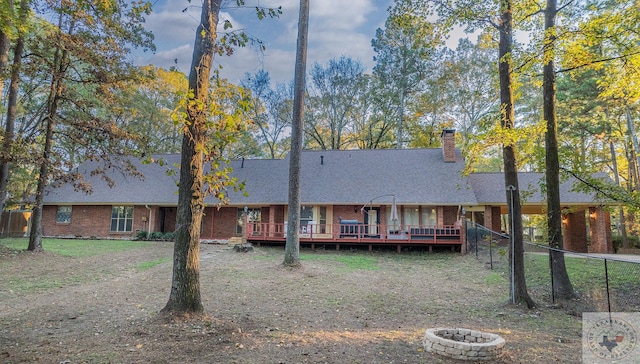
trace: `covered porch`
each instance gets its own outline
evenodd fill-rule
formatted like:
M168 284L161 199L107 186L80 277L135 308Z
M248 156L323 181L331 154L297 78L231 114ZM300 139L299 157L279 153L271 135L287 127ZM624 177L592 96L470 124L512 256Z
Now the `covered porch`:
M575 204L573 205L562 205L562 212L563 244L565 250L581 253L614 253L612 240L611 217L609 212L605 206L581 205ZM495 231L508 230L504 229L502 216L508 213L506 206L486 206L482 207L470 208L466 217ZM546 215L546 205L538 204L529 204L522 207L522 215ZM478 214L482 215L482 221L477 221Z

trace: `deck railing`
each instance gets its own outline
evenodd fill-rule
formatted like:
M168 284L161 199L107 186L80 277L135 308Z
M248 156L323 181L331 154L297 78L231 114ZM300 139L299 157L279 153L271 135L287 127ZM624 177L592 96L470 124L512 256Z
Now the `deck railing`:
M461 228L453 225L433 226L403 225L370 224L356 223L322 224L310 223L300 225L300 240L307 242L351 242L413 244L442 244L453 245L462 244L462 235ZM246 232L247 241L286 241L287 223L272 223L248 222Z

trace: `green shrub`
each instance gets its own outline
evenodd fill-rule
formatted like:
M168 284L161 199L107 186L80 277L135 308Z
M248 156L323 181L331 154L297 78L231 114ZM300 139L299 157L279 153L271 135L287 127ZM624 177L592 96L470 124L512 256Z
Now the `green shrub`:
M146 231L137 231L134 240L144 241L149 239L148 235Z
M614 249L617 252L619 248L622 248L622 236L620 235L613 235L612 237L612 241ZM629 242L629 246L631 247L640 248L640 244L639 237L634 235L628 235L627 238Z
M175 237L175 233L173 232L166 232L165 234L164 232L163 240L168 241L174 241Z
M139 240L162 241L173 241L175 237L175 233L173 232L169 232L163 233L159 231L148 233L144 231L138 231L135 236L135 240Z

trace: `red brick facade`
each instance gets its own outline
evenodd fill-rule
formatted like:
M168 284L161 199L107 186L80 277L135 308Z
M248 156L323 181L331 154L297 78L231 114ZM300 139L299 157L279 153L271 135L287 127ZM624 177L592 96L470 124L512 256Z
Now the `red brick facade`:
M501 211L500 207L492 206L485 206L484 219L484 226L485 226L494 231L499 232L502 230L501 223Z
M444 162L450 163L456 161L455 138L455 131L450 129L443 130L441 135L442 139L442 150L443 154Z
M563 216L563 249L575 252L586 253L588 252L587 237L587 225L584 211L581 211L573 213L569 213Z
M589 253L614 253L610 225L610 214L601 207L591 207L589 210L589 220L591 239L591 243L589 249Z
M141 230L145 231L148 227L150 212L145 206L134 206L132 232L110 232L111 220L112 206L90 206L76 205L72 206L71 219L70 223L56 223L57 206L46 205L43 209L43 235L48 236L79 237L92 238L92 237L105 238L127 238L135 236L136 232Z
M438 217L438 224L441 225L453 225L458 219L458 207L456 206L445 206L441 208L443 209L441 214L439 210ZM440 221L440 216L442 216L442 221Z
M238 217L238 207L223 207L219 209L213 208L209 208L205 209L207 223L203 220L203 226L201 234L202 238L219 239L227 239L231 237L240 236L241 234L237 233Z
M177 207L134 206L132 232L110 232L112 206L90 206L76 205L72 206L71 223L56 223L57 206L48 205L43 208L43 235L48 236L95 238L133 238L139 231L160 232L171 232L175 230ZM202 239L226 239L242 236L237 232L238 214L238 207L207 207L203 216L201 235ZM602 253L613 252L609 213L601 208L590 208L589 213L589 225L591 241L588 251ZM587 230L585 212L566 214L563 221L565 249L578 252L587 252ZM364 217L359 205L342 205L332 207L332 224L338 224L340 219L364 221ZM284 205L274 205L261 208L261 222L281 224L286 220ZM454 206L440 206L436 208L438 225L454 225L458 217L458 208ZM500 231L500 207L485 207L485 225L496 231ZM387 217L387 206L380 206L379 222L386 225ZM402 212L405 206L398 205L399 219L398 225L405 225ZM422 208L418 206L420 219L422 219ZM420 220L421 225L426 223Z
M76 205L72 206L71 223L56 223L57 206L47 206L43 210L43 235L49 236L95 238L132 238L140 231L157 232L155 231L170 232L175 231L176 217L176 207L156 207L134 206L132 232L116 232L110 231L112 206L88 206ZM207 207L203 217L201 235L202 239L226 239L240 235L236 233L236 225L237 207L227 207L219 209Z
M340 218L344 220L357 220L363 223L363 212L359 209L363 206L350 205L352 206L346 206L333 206L333 224L339 224ZM381 214L383 215L385 214L384 209L381 209ZM380 221L386 221L382 219L385 216L380 216Z

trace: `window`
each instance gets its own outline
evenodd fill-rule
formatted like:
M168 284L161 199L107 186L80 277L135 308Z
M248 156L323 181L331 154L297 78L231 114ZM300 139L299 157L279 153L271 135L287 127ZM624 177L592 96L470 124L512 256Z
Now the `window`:
M58 206L56 216L56 223L63 223L67 224L71 222L71 220L72 206Z
M323 234L327 233L327 210L326 206L319 206L319 233Z
M113 232L132 232L133 214L133 206L112 206L111 225L110 230Z
M308 225L312 220L313 222L313 206L307 205L303 205L300 209L300 227Z
M332 211L330 207L318 205L300 205L300 223L299 225L301 233L306 234L312 233L315 234L331 234L332 230ZM288 211L285 211L285 216L288 216ZM285 226L286 228L286 221Z
M248 223L259 223L253 227L254 231L259 231L260 227L261 217L261 208L247 208ZM242 226L243 220L244 208L237 208L237 215L236 234L242 234Z
M415 227L419 226L419 218L418 211L419 211L418 207L405 207L404 210L404 214L403 219L405 227Z
M423 206L421 209L422 215L422 225L425 226L437 226L437 220L436 209L432 207Z

